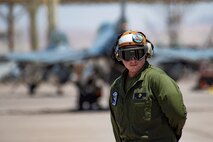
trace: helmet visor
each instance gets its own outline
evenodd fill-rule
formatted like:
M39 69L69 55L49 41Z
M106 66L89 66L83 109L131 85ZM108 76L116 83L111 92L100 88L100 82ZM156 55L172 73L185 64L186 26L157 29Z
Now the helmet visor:
M127 61L131 60L133 57L137 60L141 60L145 54L145 52L144 48L137 48L135 49L131 48L129 49L122 49L118 51L119 57L124 60Z

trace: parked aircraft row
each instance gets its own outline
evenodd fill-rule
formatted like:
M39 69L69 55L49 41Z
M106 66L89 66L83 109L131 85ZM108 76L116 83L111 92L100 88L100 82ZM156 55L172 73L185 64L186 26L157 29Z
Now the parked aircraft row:
M100 88L93 82L99 79L101 79L110 84L123 70L123 67L119 64L113 61L111 57L117 37L120 33L126 30L126 19L124 15L121 15L120 19L114 23L104 23L99 29L95 40L91 47L83 50L76 50L71 47L67 39L66 35L57 31L52 32L47 48L45 50L27 53L12 53L5 56L6 59L16 63L20 71L20 75L28 86L29 94L35 94L36 89L42 81L54 80L59 88L57 93L61 94L60 86L69 81L74 82L79 89L81 96L79 99L79 109L82 109L83 102L87 101L88 97L83 97L87 94L95 94L89 102L92 108L94 101L95 103L100 96L100 89L90 89L93 88ZM200 60L213 60L213 49L191 49L183 47L181 48L168 48L154 47L154 55L150 62L161 67L173 78L177 81L183 74L183 70L187 67L194 69L198 68ZM98 92L91 92L87 90L93 90ZM97 108L100 105L96 105Z

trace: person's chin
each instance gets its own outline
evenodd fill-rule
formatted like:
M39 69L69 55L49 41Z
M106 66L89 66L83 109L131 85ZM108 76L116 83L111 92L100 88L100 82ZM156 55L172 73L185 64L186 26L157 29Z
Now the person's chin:
M139 69L135 66L132 66L131 69L132 72L137 72L138 70Z

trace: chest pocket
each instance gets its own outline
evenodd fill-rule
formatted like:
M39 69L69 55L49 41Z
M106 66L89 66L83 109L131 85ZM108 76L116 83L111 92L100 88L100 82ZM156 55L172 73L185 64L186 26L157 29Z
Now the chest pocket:
M145 91L137 91L133 93L132 104L132 111L134 115L133 119L134 123L137 123L135 124L146 122L151 120L151 113L152 101L149 94Z

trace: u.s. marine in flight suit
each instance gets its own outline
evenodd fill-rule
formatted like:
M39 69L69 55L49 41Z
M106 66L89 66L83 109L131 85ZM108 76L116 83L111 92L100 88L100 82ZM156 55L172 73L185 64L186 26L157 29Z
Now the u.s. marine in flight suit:
M179 88L174 80L169 77L164 71L148 63L147 58L151 56L153 47L152 43L147 40L145 35L141 32L135 31L127 31L119 36L115 52L115 56L118 61L121 61L126 68L122 75L115 80L111 87L109 103L113 130L116 142L177 142L181 137L187 114L182 95Z

